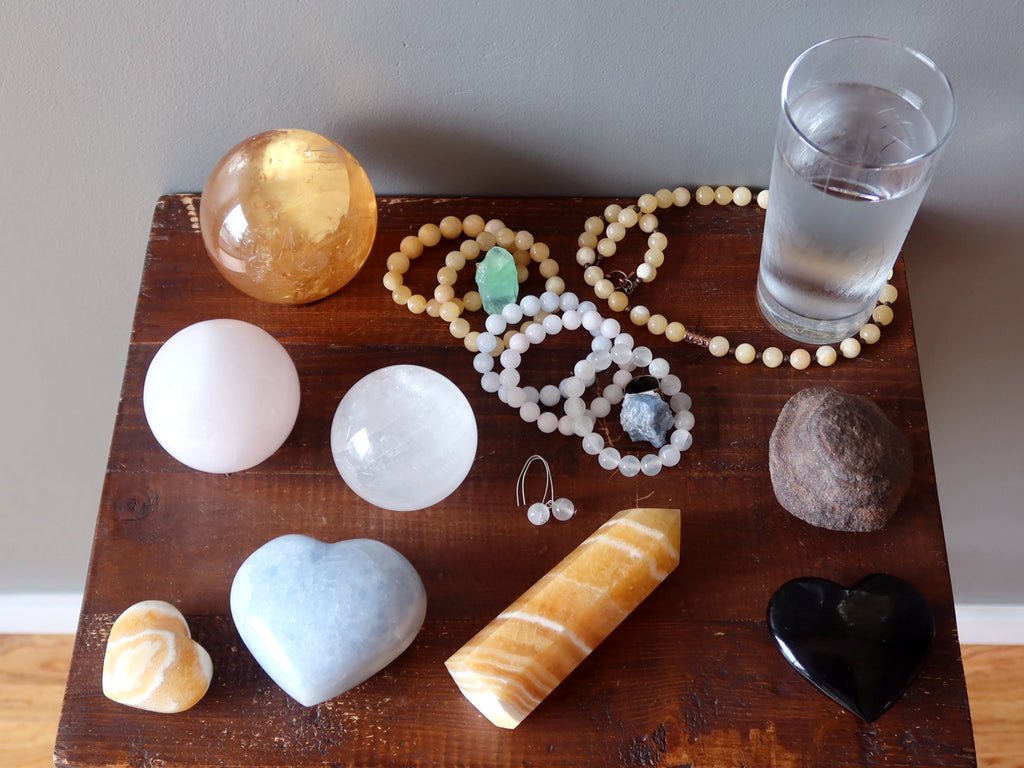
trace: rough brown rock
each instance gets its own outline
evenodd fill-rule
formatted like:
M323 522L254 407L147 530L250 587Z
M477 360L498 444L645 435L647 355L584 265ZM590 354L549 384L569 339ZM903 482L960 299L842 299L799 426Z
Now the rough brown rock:
M913 466L912 454L906 437L869 398L822 387L802 390L792 397L782 409L769 442L769 468L774 491L780 504L793 515L813 525L833 530L864 532L882 529L896 511L910 485Z

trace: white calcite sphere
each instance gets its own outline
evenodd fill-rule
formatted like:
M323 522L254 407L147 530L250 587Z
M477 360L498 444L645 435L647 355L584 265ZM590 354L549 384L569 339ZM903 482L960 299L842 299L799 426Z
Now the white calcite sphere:
M240 320L216 319L199 322L177 332L158 350L147 371L143 394L144 412L152 433L161 446L177 460L196 470L214 473L228 473L246 470L266 460L285 442L295 423L301 398L296 367L284 347L263 329Z
M450 495L466 478L475 457L478 437L475 417L467 398L454 383L436 371L420 366L403 364L378 369L359 380L344 396L335 413L331 434L332 453L339 472L352 491L370 503L388 510L405 511L421 509L435 504Z

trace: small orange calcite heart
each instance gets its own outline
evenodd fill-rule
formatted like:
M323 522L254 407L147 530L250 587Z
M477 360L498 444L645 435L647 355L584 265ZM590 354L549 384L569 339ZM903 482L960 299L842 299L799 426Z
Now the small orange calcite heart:
M104 695L121 704L153 712L172 713L184 711L195 705L207 693L212 677L212 662L206 650L192 639L186 620L177 608L167 602L154 600L136 603L121 614L114 623L109 634L104 660L102 682Z

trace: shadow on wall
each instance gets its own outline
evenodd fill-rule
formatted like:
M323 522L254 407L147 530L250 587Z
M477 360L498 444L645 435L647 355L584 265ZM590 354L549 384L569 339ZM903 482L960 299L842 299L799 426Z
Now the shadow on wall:
M628 193L628 188L608 189L610 168L582 160L590 154L584 146L577 146L571 156L557 157L547 152L532 153L524 149L524 139L512 136L509 128L501 132L480 127L452 128L450 124L423 124L406 116L371 124L348 124L333 127L326 135L345 135L345 143L360 147L360 161L375 168L375 176L390 180L401 188L389 190L390 194L400 194L402 189L435 196L562 196L611 195ZM623 187L630 182L624 178Z

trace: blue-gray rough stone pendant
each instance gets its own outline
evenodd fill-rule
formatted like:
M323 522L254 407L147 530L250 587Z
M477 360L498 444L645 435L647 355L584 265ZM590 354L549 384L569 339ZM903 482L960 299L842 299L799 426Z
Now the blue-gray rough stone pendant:
M783 585L770 599L768 610L769 628L783 656L805 678L836 702L867 722L872 722L886 712L906 691L921 670L935 631L934 617L924 597L910 584L894 576L874 573L847 589L827 579L808 577L794 579Z
M625 389L620 414L620 424L634 442L648 441L656 448L664 446L674 425L674 418L670 405L663 400L658 393L658 380L652 376L639 376L632 380Z

